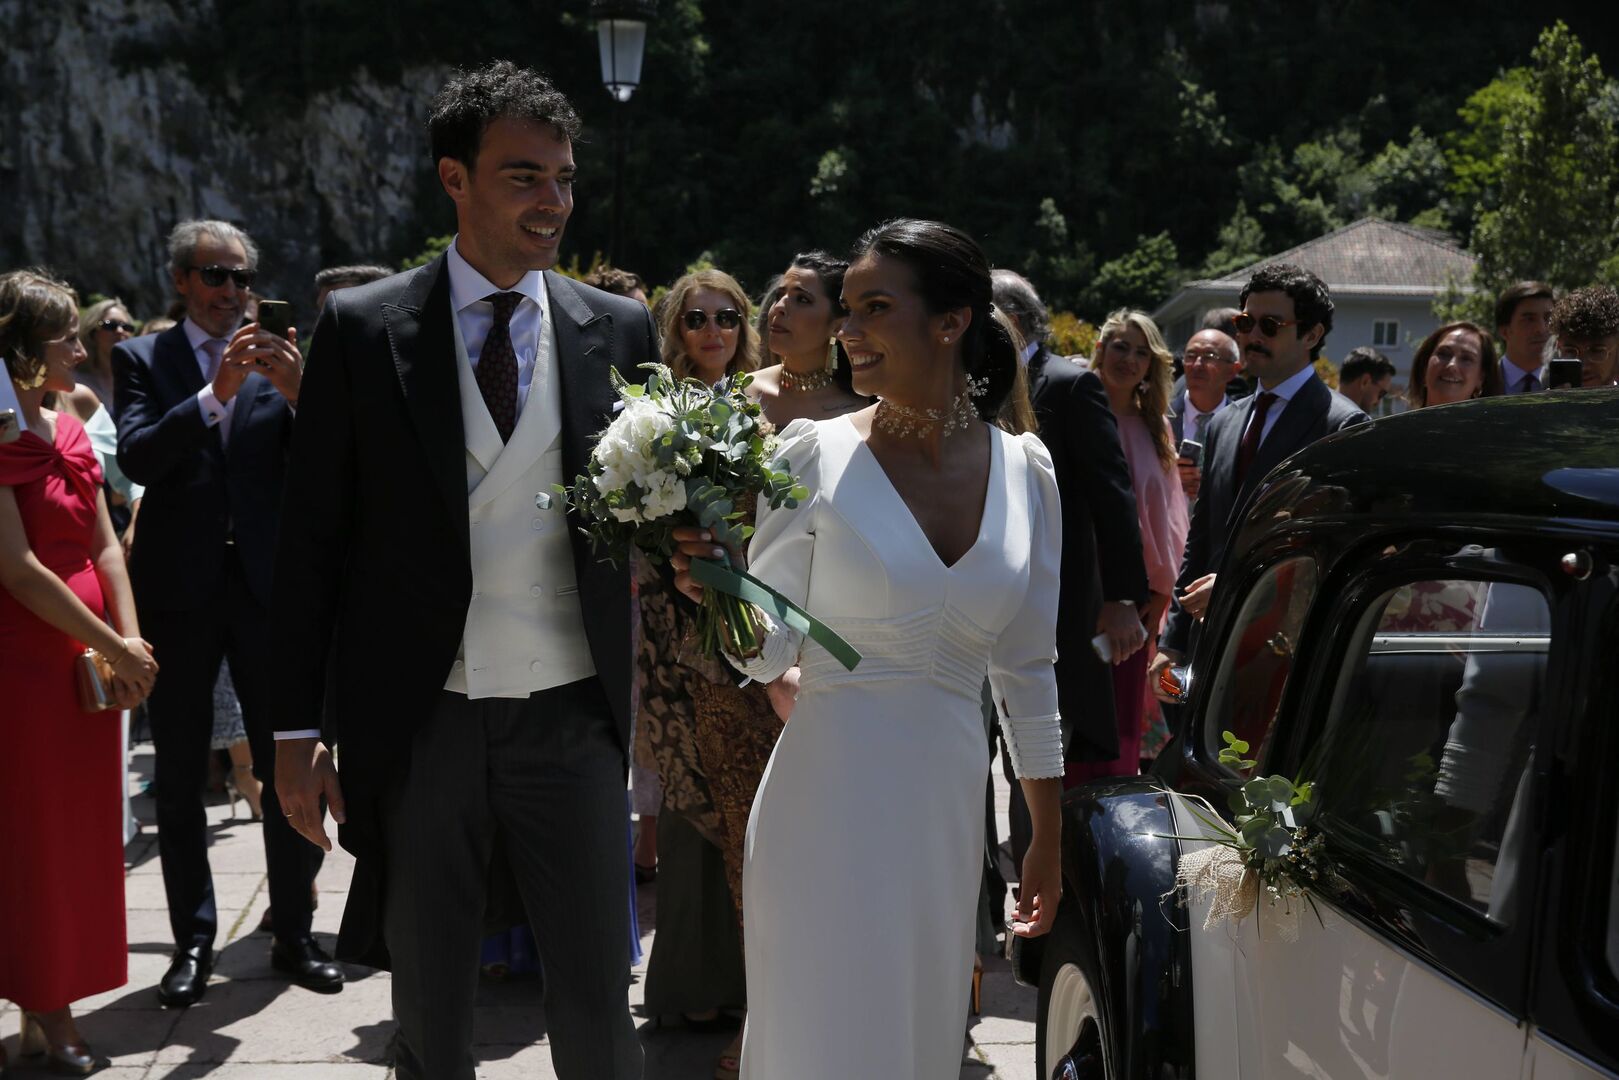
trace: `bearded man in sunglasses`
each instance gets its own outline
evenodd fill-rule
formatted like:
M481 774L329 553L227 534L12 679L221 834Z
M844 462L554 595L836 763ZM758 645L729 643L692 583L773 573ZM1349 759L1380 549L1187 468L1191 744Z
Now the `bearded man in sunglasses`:
M146 487L129 574L145 631L163 657L163 681L148 701L156 754L154 787L161 859L175 949L158 997L166 1007L188 1007L203 995L212 966L218 916L209 864L203 799L214 714L213 691L222 660L228 660L263 792L262 811L273 933L271 967L311 990L340 991L345 976L310 936L313 881L322 853L304 842L282 813L271 784L275 755L268 696L272 683L269 614L271 579L283 481L302 376L295 329L283 338L242 322L259 257L249 235L228 222L197 220L177 224L168 240L170 275L187 313L180 324L156 335L133 338L116 346L112 358L118 414L118 461L127 476Z
M1163 666L1182 664L1192 654L1197 626L1205 614L1227 543L1255 489L1275 465L1327 435L1370 419L1357 405L1331 389L1315 375L1314 363L1331 328L1334 308L1327 285L1317 275L1289 263L1261 266L1242 291L1235 325L1245 373L1258 379L1257 393L1224 409L1204 426L1204 469L1173 603L1156 658L1149 669L1149 684L1160 697L1158 675Z

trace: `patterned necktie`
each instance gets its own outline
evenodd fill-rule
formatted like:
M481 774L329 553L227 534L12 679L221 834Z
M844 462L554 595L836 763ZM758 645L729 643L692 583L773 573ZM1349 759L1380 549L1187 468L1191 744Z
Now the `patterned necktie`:
M211 338L205 340L201 346L208 358L207 368L205 374L205 382L211 384L218 373L226 343L223 339Z
M1522 381L1522 392L1528 393L1537 391L1541 389L1541 383L1536 374L1531 373Z
M483 399L503 442L509 442L516 424L518 377L517 361L510 334L510 319L523 296L514 292L498 292L485 297L494 307L493 325L482 346L475 374Z
M1240 490L1245 477L1257 454L1262 440L1267 414L1273 403L1278 400L1278 395L1271 392L1264 392L1259 394L1247 428L1239 445L1235 476L1236 486Z

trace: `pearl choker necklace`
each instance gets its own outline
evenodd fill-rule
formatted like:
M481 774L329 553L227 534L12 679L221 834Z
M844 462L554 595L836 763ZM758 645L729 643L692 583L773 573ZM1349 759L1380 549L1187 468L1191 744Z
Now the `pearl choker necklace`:
M825 368L802 373L793 372L783 364L780 370L780 386L784 393L807 393L822 389L833 383L833 373Z

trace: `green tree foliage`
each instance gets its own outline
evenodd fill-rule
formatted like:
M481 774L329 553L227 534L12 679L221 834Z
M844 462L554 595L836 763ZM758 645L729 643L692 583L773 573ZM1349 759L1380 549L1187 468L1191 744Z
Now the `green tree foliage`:
M1093 283L1081 299L1086 310L1108 312L1120 307L1130 306L1150 309L1169 297L1182 279L1176 245L1165 230L1154 236L1141 236L1131 251L1102 265Z
M1205 257L1201 273L1203 277L1213 279L1258 261L1267 254L1265 233L1258 220L1249 214L1245 202L1239 199L1236 209L1231 218L1218 232L1216 247Z
M1615 253L1615 166L1619 159L1614 90L1595 57L1589 56L1566 25L1559 21L1543 33L1534 53L1529 97L1506 114L1500 156L1499 206L1480 215L1471 242L1480 260L1475 285L1488 296L1516 279L1542 278L1561 290L1591 283Z

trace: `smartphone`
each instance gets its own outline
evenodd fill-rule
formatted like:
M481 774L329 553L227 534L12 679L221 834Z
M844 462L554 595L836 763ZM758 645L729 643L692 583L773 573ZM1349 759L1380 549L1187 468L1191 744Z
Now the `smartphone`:
M1582 386L1582 362L1577 358L1555 358L1549 361L1547 385L1547 389L1576 388Z
M292 323L291 303L285 301L267 300L260 299L258 306L257 322L261 330L286 338Z
M1204 459L1204 448L1202 444L1196 441L1188 439L1182 439L1178 454L1179 458L1187 461L1201 469Z
M0 445L4 445L15 441L20 438L21 426L16 409L0 409Z

